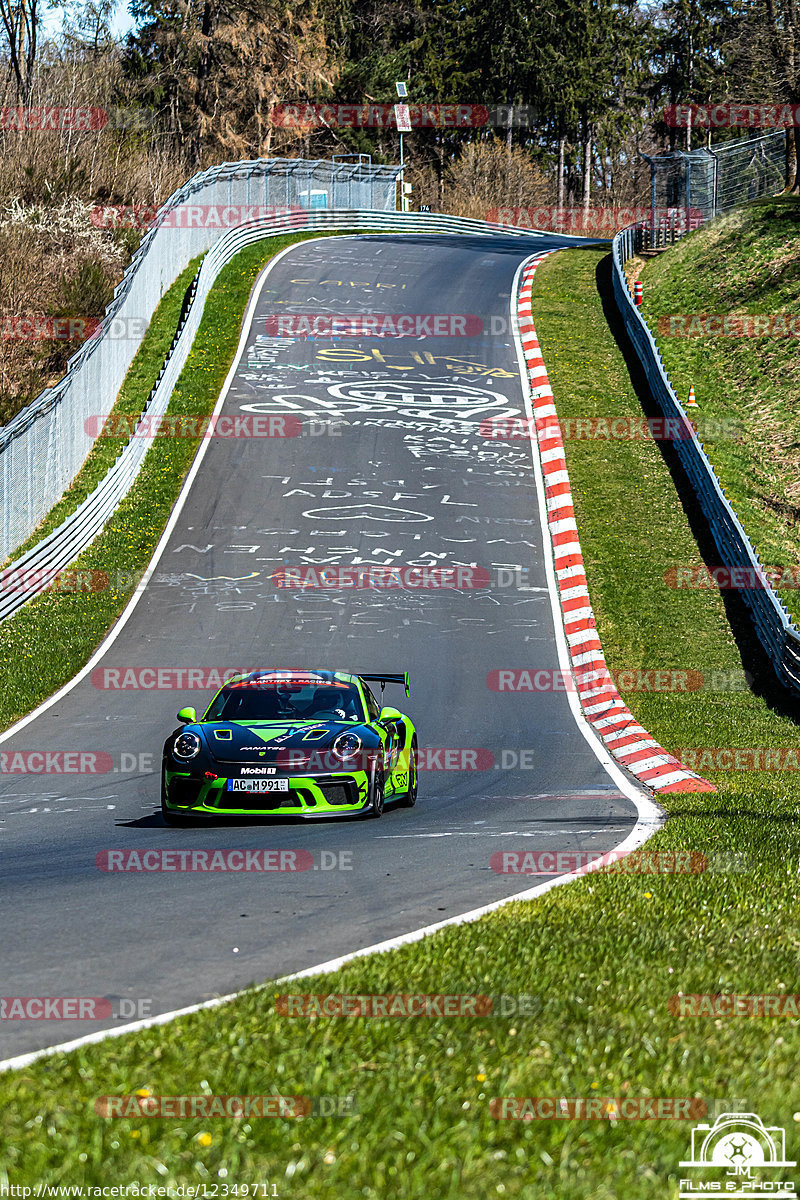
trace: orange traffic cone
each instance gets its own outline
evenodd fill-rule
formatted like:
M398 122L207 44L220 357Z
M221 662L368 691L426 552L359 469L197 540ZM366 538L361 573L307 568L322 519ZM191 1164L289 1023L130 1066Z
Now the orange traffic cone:
M690 386L688 398L686 405L687 408L697 408L699 407L696 401L695 396L695 390L693 386Z

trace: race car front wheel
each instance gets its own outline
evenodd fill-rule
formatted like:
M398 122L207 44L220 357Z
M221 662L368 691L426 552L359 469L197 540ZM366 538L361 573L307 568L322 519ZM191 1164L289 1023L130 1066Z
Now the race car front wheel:
M385 790L385 778L383 768L376 765L374 770L371 788L371 797L370 804L366 811L365 815L369 818L378 818L382 816L384 808Z

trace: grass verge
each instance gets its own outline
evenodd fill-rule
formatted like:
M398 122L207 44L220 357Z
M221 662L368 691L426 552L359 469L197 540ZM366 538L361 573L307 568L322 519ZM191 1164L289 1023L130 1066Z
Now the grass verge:
M268 1195L345 1200L402 1195L413 1200L556 1195L562 1200L675 1197L689 1145L691 1122L666 1120L495 1121L489 1109L492 1097L696 1097L728 1108L735 1098L770 1124L789 1125L787 1152L797 1158L792 1116L800 1107L797 1018L679 1018L670 1011L670 997L682 993L792 993L799 949L797 774L764 771L713 774L720 792L667 798L670 819L649 848L745 854L742 873L599 875L386 955L358 961L327 977L302 981L302 992L526 994L529 1014L447 1019L290 1018L277 1015L271 989L250 993L228 1006L38 1064L0 1079L0 1145L10 1182L204 1184L209 1188L269 1180ZM676 546L689 563L701 559L671 477L655 443L567 443L567 453L593 600L610 667L742 668L718 593L672 593L663 586L663 562ZM597 284L609 296L609 256L577 249L546 261L534 281L534 317L562 417L642 415L623 359L605 321ZM635 714L667 745L796 744L796 726L750 693L627 695ZM354 1097L355 1116L225 1120L97 1117L95 1098L138 1091L159 1095L289 1095Z
M5 676L0 694L0 728L5 728L35 707L75 675L86 662L125 607L134 587L91 594L59 592L44 593L0 625L0 658ZM223 270L208 300L194 346L174 390L168 410L171 415L210 415L238 345L242 318L255 279L266 262L286 246L318 235L309 233L266 239L242 250ZM102 532L72 566L76 568L127 572L132 580L143 571L151 558L200 442L196 438L155 438L131 491ZM176 331L183 298L200 260L190 263L162 299L124 382L113 413L141 413ZM76 480L28 542L13 555L14 560L60 524L98 484L122 449L117 438L99 438Z
M800 198L784 197L752 204L693 233L645 266L639 275L644 285L643 313L659 345L668 372L680 398L685 401L693 383L700 406L695 418L703 441L730 500L765 564L791 568L790 586L777 589L795 619L800 619L800 416L795 399L800 383L800 358L797 336L774 337L676 336L666 331L689 327L671 318L697 314L796 314L800 274Z

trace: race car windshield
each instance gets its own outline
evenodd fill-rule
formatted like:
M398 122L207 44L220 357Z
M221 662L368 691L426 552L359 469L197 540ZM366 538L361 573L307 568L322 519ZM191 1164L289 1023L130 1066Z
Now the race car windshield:
M331 683L318 680L300 682L267 680L243 683L224 688L212 702L203 719L211 720L249 721L254 720L317 719L321 721L365 720L362 704L357 688L353 684L340 682Z

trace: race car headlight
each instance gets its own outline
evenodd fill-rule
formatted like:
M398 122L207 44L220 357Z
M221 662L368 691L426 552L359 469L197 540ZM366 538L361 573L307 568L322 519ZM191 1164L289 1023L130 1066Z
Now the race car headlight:
M199 754L202 744L198 735L192 732L183 732L175 738L173 745L173 753L176 759L189 760L194 758Z
M339 735L334 742L332 746L332 752L340 761L350 761L358 755L362 747L361 739L354 733L346 732Z

